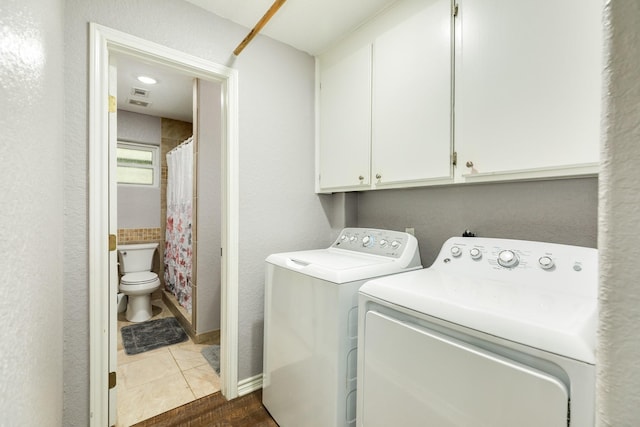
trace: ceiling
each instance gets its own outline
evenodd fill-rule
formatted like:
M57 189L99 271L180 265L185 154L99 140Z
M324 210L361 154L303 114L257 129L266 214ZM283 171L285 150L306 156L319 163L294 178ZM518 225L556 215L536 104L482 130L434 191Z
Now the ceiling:
M359 26L395 2L397 0L287 0L260 32L265 35L312 55L318 55ZM192 122L192 77L155 64L149 64L129 56L119 56L117 60L118 74L118 108L122 110ZM248 33L272 5L274 0L185 0L222 17L246 27ZM150 75L158 80L158 84L150 85L139 82L136 77L142 74ZM149 90L147 97L132 94L135 89ZM129 103L132 99L135 102L141 101L150 103L145 107Z
M117 70L117 101L118 109L154 116L176 119L192 123L192 111L193 77L180 73L173 69L163 67L157 64L146 63L137 58L119 54L116 58ZM146 75L156 79L157 83L153 85L145 84L137 80L138 75ZM147 96L137 95L133 93L135 89L148 90ZM145 102L150 103L146 106L131 104L132 100L136 102Z
M318 55L354 29L395 2L397 0L287 0L261 31L265 35L313 55ZM254 27L274 2L274 0L185 0L206 10L237 23L250 29Z

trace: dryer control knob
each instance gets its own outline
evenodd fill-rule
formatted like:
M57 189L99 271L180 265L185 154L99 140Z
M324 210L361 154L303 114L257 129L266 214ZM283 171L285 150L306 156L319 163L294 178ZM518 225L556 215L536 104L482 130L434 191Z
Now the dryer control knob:
M362 239L363 246L366 247L370 247L374 245L375 241L375 240L373 237L369 236L364 236Z
M482 252L477 248L473 248L471 249L470 249L469 253L472 259L477 260L481 258L482 256Z
M504 267L509 268L515 267L519 261L518 256L511 250L503 250L498 254L498 258L497 260L498 264Z
M383 239L381 239L379 243L380 247L386 247L388 244L387 240Z
M548 256L544 256L539 258L539 263L540 267L546 270L551 269L555 264L553 260L553 259Z
M452 256L457 257L458 257L462 254L462 250L458 246L454 246L451 248L451 252Z
M395 240L391 243L391 247L394 249L398 249L399 248L401 244L397 241Z

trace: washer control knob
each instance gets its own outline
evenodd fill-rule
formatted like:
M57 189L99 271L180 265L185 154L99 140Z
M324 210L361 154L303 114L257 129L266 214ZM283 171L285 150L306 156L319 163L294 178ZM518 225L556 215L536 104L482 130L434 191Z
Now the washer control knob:
M472 259L477 260L481 258L482 256L482 252L477 248L473 248L471 249L470 249L469 253Z
M384 239L381 239L379 243L380 247L386 247L388 245L388 241Z
M357 237L355 236L351 236L349 239L350 242L353 243L357 241Z
M451 252L452 256L457 257L458 257L462 254L462 250L458 246L454 246L451 248Z
M345 234L344 234L340 236L340 240L344 241L347 240L348 236Z
M393 242L392 240L391 247L394 249L398 249L400 247L401 243L395 240Z
M511 250L503 250L498 254L498 258L497 260L498 264L504 267L509 268L515 267L518 264L519 260L516 254Z
M539 258L539 266L544 269L548 270L554 267L555 263L554 263L553 259L548 256L544 256Z

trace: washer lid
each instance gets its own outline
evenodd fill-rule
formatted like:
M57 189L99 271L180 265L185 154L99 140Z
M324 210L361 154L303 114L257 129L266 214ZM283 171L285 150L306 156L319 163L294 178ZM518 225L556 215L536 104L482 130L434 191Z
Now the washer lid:
M595 347L597 316L597 299L590 296L573 293L561 293L504 281L486 280L444 273L432 268L367 281L360 289L360 293L421 313L482 332L542 350L589 363L595 364Z
M272 254L267 258L265 262L284 268L334 283L345 283L377 277L410 270L417 267L406 268L394 258L376 255L364 254L357 252L332 248L306 251Z
M150 283L158 280L157 274L152 272L135 272L131 273L128 273L121 277L121 284L130 285L140 285Z

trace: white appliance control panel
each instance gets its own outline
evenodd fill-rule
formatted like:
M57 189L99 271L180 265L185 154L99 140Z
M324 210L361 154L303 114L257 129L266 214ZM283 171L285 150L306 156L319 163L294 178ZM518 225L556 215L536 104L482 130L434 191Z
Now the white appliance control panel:
M416 250L417 244L416 238L408 233L388 230L383 230L367 228L344 228L336 240L331 246L332 248L349 250L363 253L395 258L401 258L403 253Z
M459 275L469 275L478 279L497 280L508 280L518 284L528 283L547 286L571 286L596 288L597 268L597 249L558 244L529 241L476 237L452 237L445 242L433 266L437 270L450 272Z

